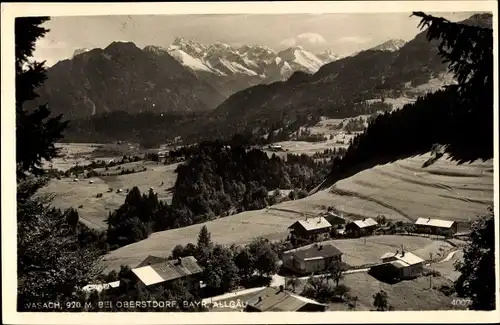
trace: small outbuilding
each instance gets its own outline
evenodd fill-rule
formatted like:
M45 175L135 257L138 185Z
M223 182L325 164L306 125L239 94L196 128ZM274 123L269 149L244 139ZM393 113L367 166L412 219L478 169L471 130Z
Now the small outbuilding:
M424 260L418 256L410 252L401 251L403 252L396 251L396 253L386 253L381 257L382 263L371 268L370 269L370 273L378 278L383 278L387 280L400 280L416 278L423 274Z
M372 234L378 226L378 223L372 218L366 218L361 220L357 220L350 222L346 225L346 232L352 233L351 234L356 237L359 236Z

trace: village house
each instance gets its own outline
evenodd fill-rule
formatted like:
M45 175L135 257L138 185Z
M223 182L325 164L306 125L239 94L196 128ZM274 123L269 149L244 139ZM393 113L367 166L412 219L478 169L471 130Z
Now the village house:
M320 303L314 300L303 297L284 290L283 286L280 286L280 288L268 287L256 293L253 297L246 301L245 311L250 312L271 312L275 311L296 312L311 312L315 311L320 312L325 311L328 307L328 305Z
M373 218L365 218L361 220L356 220L348 223L346 226L346 233L349 233L353 235L353 237L357 237L365 235L369 235L373 233L376 228L377 228L378 224Z
M389 252L384 254L381 258L382 264L374 266L369 270L371 274L377 277L389 280L400 280L416 278L423 274L424 260L411 252L405 252L404 250L401 252L397 251L394 253Z
M320 216L321 217L310 218L306 217L305 220L299 220L294 223L289 227L291 240L292 244L294 245L298 242L313 242L321 235L329 235L329 232L332 226L325 218Z
M303 274L307 274L315 272L319 272L325 270L328 265L334 262L341 262L342 256L342 252L332 245L328 244L324 245L318 244L313 245L313 246L303 249L292 250L284 253L282 259L284 267L296 273Z
M203 271L201 267L193 256L184 257L173 260L166 260L158 262L157 257L151 256L147 256L149 257L136 268L132 269L132 272L137 279L147 287L160 284L166 284L175 280L181 279L185 281L187 286L191 286L195 282L199 282L199 276ZM148 265L147 263L153 263Z
M454 221L443 220L428 218L418 218L414 225L415 227L415 232L420 233L440 235L448 237L452 236L458 232L458 224Z

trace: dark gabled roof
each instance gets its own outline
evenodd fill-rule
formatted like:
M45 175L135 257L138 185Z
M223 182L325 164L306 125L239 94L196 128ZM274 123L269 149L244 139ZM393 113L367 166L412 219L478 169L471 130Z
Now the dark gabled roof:
M167 259L150 255L149 255L138 265L135 267L138 268L144 266L156 264L161 263L167 261Z
M326 308L327 306L313 300L287 292L279 290L278 288L268 287L258 292L254 296L247 301L247 304L262 312L275 311L296 311L309 304L321 306Z
M306 249L298 250L293 253L295 257L301 260L320 257L326 258L331 257L342 255L341 251L332 245L327 244L325 245L314 245Z
M168 281L184 277L190 275L200 273L203 271L201 267L198 264L196 259L192 255L187 257L181 258L181 262L179 265L177 260L172 260L152 265L150 266L166 281Z

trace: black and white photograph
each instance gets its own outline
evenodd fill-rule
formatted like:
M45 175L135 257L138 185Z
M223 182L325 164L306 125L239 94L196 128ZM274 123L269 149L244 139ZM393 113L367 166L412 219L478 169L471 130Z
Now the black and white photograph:
M200 323L283 322L330 322L364 315L364 321L406 322L398 311L422 312L419 321L496 319L498 293L498 111L497 2L419 1L404 6L391 0L344 4L328 1L313 3L264 2L200 3L195 13L189 3L111 4L59 4L38 4L34 7L2 3L2 254L3 310L16 315L3 320L8 323L55 323L61 313L67 322L84 324L86 315L103 324L112 313L123 313L118 323L185 323L193 315ZM436 311L471 312L440 315Z

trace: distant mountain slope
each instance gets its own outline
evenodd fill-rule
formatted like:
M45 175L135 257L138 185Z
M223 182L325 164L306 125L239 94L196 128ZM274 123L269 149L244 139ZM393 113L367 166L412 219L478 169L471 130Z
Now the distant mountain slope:
M289 48L278 53L270 48L259 45L246 45L236 48L226 44L218 43L207 45L179 37L167 48L155 47L158 53L168 53L184 66L192 71L198 76L211 84L223 94L229 96L240 90L263 83L265 84L288 79L295 71L303 71L309 73L314 73L323 65L339 58L329 50L316 55L300 47Z
M203 135L226 136L239 132L266 133L273 125L281 127L292 124L298 120L305 121L322 116L341 118L370 113L374 109L359 104L369 99L403 95L408 91L447 71L447 67L438 55L436 43L428 42L424 31L395 51L367 50L350 57L343 58L322 66L317 72L311 75L297 72L288 80L267 85L258 85L239 92L231 96L214 110L203 127ZM464 23L478 24L478 22L488 24L482 17L475 16Z
M149 49L142 50L130 42L114 42L104 49L82 50L77 51L72 59L62 61L49 68L47 74L47 79L39 91L41 96L40 101L49 101L51 110L56 114L63 113L65 118L74 118L121 110L133 113L148 111L158 112L195 111L206 111L215 107L225 98L210 85L194 75L166 53L159 54Z

